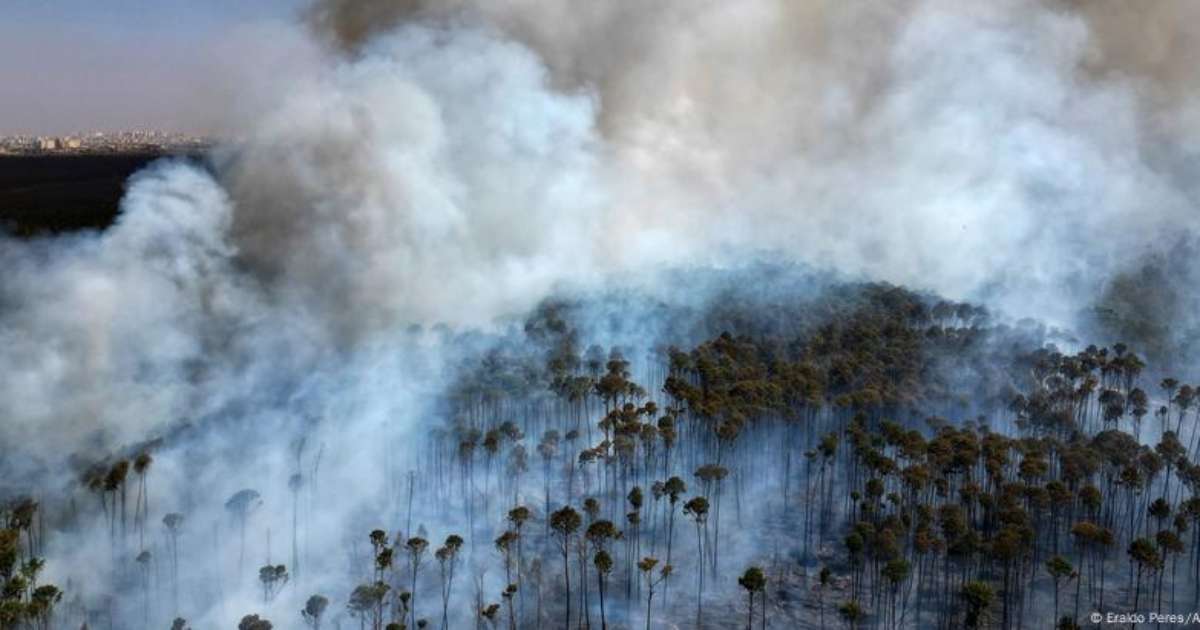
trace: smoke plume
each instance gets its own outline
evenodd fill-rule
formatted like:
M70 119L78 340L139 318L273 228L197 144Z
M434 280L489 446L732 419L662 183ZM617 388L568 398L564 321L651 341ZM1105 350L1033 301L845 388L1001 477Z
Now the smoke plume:
M287 530L286 488L293 460L323 458L326 509L308 528L311 546L343 546L344 515L364 512L390 491L375 463L404 468L403 436L437 423L434 402L457 358L448 340L470 347L476 330L493 333L555 291L583 290L634 278L652 288L701 293L703 286L658 285L661 270L697 266L734 267L762 256L982 302L1004 314L1072 327L1111 278L1167 251L1194 216L1197 89L1198 6L1186 0L1125 4L1041 0L860 2L518 1L317 1L293 35L308 42L288 67L244 86L243 106L224 124L235 138L203 164L166 161L131 179L118 223L103 232L0 242L0 400L4 400L0 439L23 454L1 467L13 480L61 489L74 481L59 465L73 457L126 452L145 439L165 439L156 476L163 508L187 512L201 538L228 522L224 498L254 483L265 489L264 531ZM222 579L236 573L229 552L214 561L199 548L186 553L201 566L186 605L195 627L225 627L255 606L257 585ZM103 546L104 524L75 523L51 556L50 573L82 580L112 563ZM338 572L338 558L311 573Z
M588 92L596 99L595 128L606 150L608 190L615 191L606 224L624 233L621 250L632 254L690 259L727 247L783 250L806 261L994 303L1015 313L1038 314L1067 324L1101 279L1157 246L1190 216L1194 190L1186 169L1194 146L1195 77L1187 71L1196 8L1187 2L1164 2L1141 8L1102 3L1007 0L1003 2L802 3L614 2L583 8L552 0L509 3L405 2L319 2L308 14L318 32L353 57L367 55L372 42L400 23L477 24L529 47L546 66L551 90Z

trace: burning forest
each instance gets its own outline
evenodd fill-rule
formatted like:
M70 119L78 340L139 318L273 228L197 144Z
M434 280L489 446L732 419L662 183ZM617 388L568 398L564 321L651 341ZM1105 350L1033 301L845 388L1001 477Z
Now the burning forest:
M1197 110L1200 7L1184 0L1131 4L1049 0L846 2L562 1L314 0L293 19L255 29L220 123L223 140L203 155L160 159L130 177L111 225L56 233L0 234L0 630L240 630L873 628L1057 629L1178 625L1200 610L1200 376L1192 360L1200 334L1195 254Z

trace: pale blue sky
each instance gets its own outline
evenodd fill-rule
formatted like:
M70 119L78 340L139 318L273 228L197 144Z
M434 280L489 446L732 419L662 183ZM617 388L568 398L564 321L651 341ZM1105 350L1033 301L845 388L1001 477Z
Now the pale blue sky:
M0 134L25 133L53 134L92 129L119 129L139 126L204 132L230 91L226 72L240 54L253 55L255 45L267 43L254 33L270 33L269 26L294 21L307 0L0 0Z

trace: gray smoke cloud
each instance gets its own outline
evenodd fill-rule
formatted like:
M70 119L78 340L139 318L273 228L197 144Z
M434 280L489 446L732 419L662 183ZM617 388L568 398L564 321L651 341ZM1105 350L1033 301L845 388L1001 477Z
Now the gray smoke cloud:
M584 8L558 1L495 3L463 1L319 2L308 15L317 30L353 56L393 25L418 20L447 24L483 24L533 49L547 66L553 89L587 91L597 97L596 129L605 142L616 199L608 223L626 234L622 248L640 254L670 250L686 258L729 246L787 250L801 259L967 298L985 299L1014 313L1032 313L1067 324L1099 280L1159 243L1192 216L1195 188L1186 175L1194 147L1195 78L1187 72L1196 7L1188 2L1164 2L1146 6L1013 0L1001 2L787 3L610 2Z
M246 143L221 168L237 206L255 209L235 216L231 236L239 245L240 259L293 298L322 310L322 316L347 336L407 323L485 323L497 314L519 310L556 280L592 270L596 247L591 236L603 231L602 147L593 127L594 105L586 95L560 93L547 88L545 68L530 51L480 31L414 27L380 42L358 61L333 61L313 78L295 85L276 110L254 121Z
M1162 247L1194 217L1195 96L1193 3L1138 5L1037 1L748 2L414 2L318 2L288 39L294 57L271 56L270 72L249 59L242 103L223 124L238 138L206 164L162 163L131 180L118 223L102 233L0 243L0 360L5 444L21 444L22 459L4 465L25 480L79 452L100 456L163 435L169 445L157 453L155 510L184 510L195 529L187 614L197 627L226 627L254 609L293 619L300 590L264 608L252 579L242 582L228 545L212 558L200 541L231 539L223 500L244 486L259 485L267 502L254 534L260 562L263 530L288 531L287 488L298 433L308 436L303 469L321 452L327 474L321 512L305 529L313 548L347 548L345 515L369 509L388 491L377 463L403 468L410 448L377 436L414 434L437 421L429 404L455 359L440 341L461 329L494 329L559 288L595 286L611 278L646 277L665 267L729 266L758 253L985 303L1005 313L1069 325L1110 276ZM51 558L51 578L83 580L110 567L102 521L63 534ZM333 555L309 575L339 575L343 558ZM67 473L51 473L42 488L70 486Z

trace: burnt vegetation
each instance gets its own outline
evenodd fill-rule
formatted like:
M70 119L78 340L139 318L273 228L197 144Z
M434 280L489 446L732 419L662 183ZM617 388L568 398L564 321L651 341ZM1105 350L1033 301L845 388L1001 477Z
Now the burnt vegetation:
M0 515L0 628L109 627L117 605L125 616L115 627L187 627L188 598L180 591L209 569L181 564L179 547L209 545L258 588L262 608L245 611L238 628L601 628L849 627L854 628L1076 628L1092 610L1179 610L1200 605L1200 480L1197 388L1155 371L1124 344L1061 352L1053 332L1031 324L995 324L985 310L883 284L830 285L771 300L730 288L703 305L684 306L626 296L546 302L517 327L489 338L465 336L448 340L469 348L439 403L440 415L412 437L420 445L405 466L380 465L392 490L360 531L350 525L347 548L310 550L298 542L319 504L320 450L299 440L291 447L295 470L286 488L246 488L224 499L225 522L194 524L155 491L153 443L83 467L59 510L47 515L32 498L14 499ZM45 535L102 521L115 562L107 597L39 582ZM274 533L282 554L261 564L259 511L286 511L292 530ZM345 574L319 579L300 570L312 553L344 554Z

